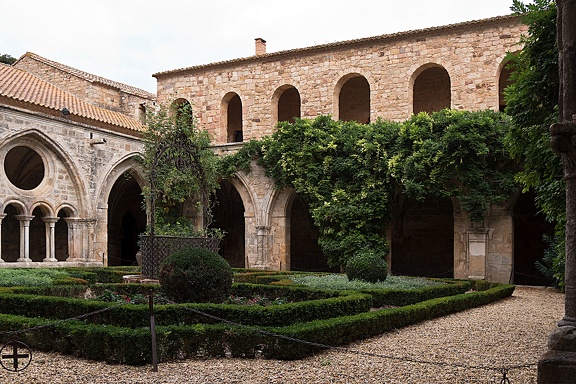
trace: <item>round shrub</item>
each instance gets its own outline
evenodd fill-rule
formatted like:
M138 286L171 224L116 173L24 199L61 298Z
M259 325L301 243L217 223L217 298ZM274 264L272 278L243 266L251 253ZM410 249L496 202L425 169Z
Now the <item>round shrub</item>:
M359 280L372 283L385 281L388 271L387 264L383 257L380 253L368 250L364 250L355 254L346 264L345 270L348 280Z
M163 292L170 299L177 302L211 302L218 303L222 302L228 297L232 286L233 272L228 263L217 253L201 248L187 248L174 253L165 259L160 266L159 280Z

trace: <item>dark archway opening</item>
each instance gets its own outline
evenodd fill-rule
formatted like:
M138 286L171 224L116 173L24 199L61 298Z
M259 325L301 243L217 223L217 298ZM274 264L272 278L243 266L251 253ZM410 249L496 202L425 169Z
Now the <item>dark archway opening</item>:
M29 256L32 262L41 262L45 259L46 255L46 225L42 218L44 216L42 210L38 207L33 210L32 215L35 217L30 221L29 236Z
M229 143L236 142L243 142L243 131L242 108L242 103L239 95L235 94L230 99L227 104L226 112L227 120L227 140Z
M135 179L126 172L114 182L108 201L108 266L132 265L136 265L136 253L139 251L138 244L139 235L145 231L146 227L146 216L143 206L143 200L142 191Z
M339 267L329 268L327 258L318 243L319 231L314 225L307 205L301 196L296 195L293 200L290 212L290 270L299 271L324 271L339 272Z
M415 80L413 88L413 113L416 114L420 112L436 112L451 107L451 87L449 74L443 67L430 67L419 74Z
M9 205L3 210L6 215L2 220L1 245L2 259L6 262L16 262L20 256L20 223L15 216L20 214L14 205Z
M301 102L300 95L297 89L292 87L285 90L280 97L278 103L278 121L286 121L290 123L294 123L296 118L301 118Z
M68 227L68 223L64 220L68 216L65 210L63 209L58 212L58 216L59 220L55 224L55 258L59 261L66 261L69 256L69 248L68 244L69 240Z
M533 192L528 192L519 196L514 207L513 215L514 235L514 268L513 283L523 285L541 285L545 286L552 285L552 281L544 277L537 269L535 265L536 261L541 261L545 250L548 246L543 237L545 235L553 236L554 232L554 227L551 223L547 222L543 214L539 213L536 207Z
M370 122L370 86L366 78L362 76L358 76L348 79L342 86L339 95L339 120L344 121L355 121L361 124L366 124Z
M451 200L429 197L421 202L402 196L398 200L392 226L392 240L391 244L392 256L392 274L401 275L432 277L454 277L454 230L453 207Z
M215 205L213 209L213 221L210 228L218 228L226 232L221 244L219 253L232 267L241 268L245 268L245 224L244 213L245 209L240 195L235 187L227 180L221 181L221 188L216 191L215 198Z
M499 77L498 85L499 87L499 111L504 112L507 102L506 104L505 96L504 92L507 87L512 84L510 77L513 70L514 61L510 61L503 67Z

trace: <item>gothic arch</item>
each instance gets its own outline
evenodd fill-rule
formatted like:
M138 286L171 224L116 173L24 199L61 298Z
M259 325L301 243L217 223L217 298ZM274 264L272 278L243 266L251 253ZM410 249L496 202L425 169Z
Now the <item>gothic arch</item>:
M3 142L0 148L0 157L5 157L6 153L11 149L18 146L25 146L29 147L38 153L42 158L45 168L45 173L44 178L38 187L34 188L31 192L25 192L25 195L38 196L51 190L57 181L56 173L57 164L65 168L74 187L76 203L80 211L90 201L85 201L87 194L86 187L82 179L73 159L62 146L37 129L31 129L17 134L10 137ZM0 181L5 182L2 178L5 178L4 172L0 172Z
M295 118L301 118L301 98L298 89L294 86L289 84L285 84L276 89L272 97L272 120L274 125L281 121L287 121L294 124Z
M371 99L371 84L367 78L359 73L353 72L344 75L338 80L334 89L334 118L338 120L349 121L355 121L362 124L370 123L371 114L370 107Z
M412 113L427 112L435 112L447 108L451 108L452 102L452 88L450 76L447 69L442 65L434 63L428 63L419 67L413 72L409 82L410 92L412 103Z
M242 101L238 93L234 92L228 92L223 96L221 103L221 119L223 127L226 127L226 142L230 143L243 141L243 108Z
M97 218L95 225L95 232L97 239L95 252L100 256L107 265L135 265L137 260L136 255L138 249L137 244L139 234L145 231L147 220L146 213L143 207L142 189L146 184L138 159L140 154L132 153L125 156L109 169L99 192Z

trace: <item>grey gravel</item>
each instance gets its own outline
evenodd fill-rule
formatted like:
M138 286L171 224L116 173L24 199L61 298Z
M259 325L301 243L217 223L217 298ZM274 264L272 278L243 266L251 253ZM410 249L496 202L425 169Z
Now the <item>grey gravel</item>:
M528 367L510 369L507 375L511 382L525 384L536 383L537 361L545 351L548 336L564 313L564 295L552 289L517 287L513 296L492 304L408 327L347 346L349 350L357 351L363 354L338 350L327 351L306 359L294 361L231 359L189 360L159 364L159 372L152 372L151 366L136 367L89 361L52 353L34 352L34 359L25 371L15 373L1 370L0 383L222 383L474 383L499 383L503 376L497 371L497 367L513 367L524 365Z

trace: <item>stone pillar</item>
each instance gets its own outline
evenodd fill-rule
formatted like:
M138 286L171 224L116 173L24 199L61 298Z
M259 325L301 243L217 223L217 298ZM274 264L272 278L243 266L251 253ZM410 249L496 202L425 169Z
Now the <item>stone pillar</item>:
M43 217L42 220L44 221L46 230L46 256L43 262L56 262L58 261L55 256L55 224L59 219L59 217Z
M270 226L257 226L257 258L255 268L261 268L265 269L267 265L267 260L269 252L269 240Z
M29 233L30 223L34 216L22 215L16 215L15 217L20 223L20 257L17 262L27 263L31 262L29 255Z
M486 279L486 258L487 254L488 232L488 228L469 228L467 231L467 240L468 278L473 279Z
M85 222L85 235L83 247L85 261L89 262L93 262L97 261L94 256L95 231L96 219L87 219L83 222Z
M4 213L0 213L0 263L4 263L4 261L2 258L1 242L2 234L2 220L8 215Z
M77 218L68 217L64 219L67 224L68 230L68 259L65 261L80 261L82 257L82 228L79 222L81 219Z
M566 253L565 276L565 315L551 335L548 344L548 350L541 358L538 365L538 383L543 384L553 383L557 384L574 383L576 376L576 0L556 0L558 12L557 21L560 87L559 98L559 123L555 124L550 128L552 149L562 157L563 168L566 185Z

